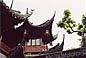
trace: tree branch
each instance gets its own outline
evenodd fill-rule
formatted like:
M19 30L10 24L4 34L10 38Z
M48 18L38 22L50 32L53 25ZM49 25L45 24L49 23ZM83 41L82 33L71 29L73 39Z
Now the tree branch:
M71 33L77 32L81 32L80 31L76 31L71 27L69 23L68 24L69 26L72 31Z

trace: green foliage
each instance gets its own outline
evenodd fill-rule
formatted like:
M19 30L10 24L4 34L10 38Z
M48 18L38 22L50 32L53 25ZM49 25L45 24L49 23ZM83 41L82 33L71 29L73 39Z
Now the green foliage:
M86 26L86 15L82 15L82 24Z
M57 24L58 27L63 28L65 29L68 34L73 34L71 33L78 32L76 33L80 36L82 36L81 43L82 44L81 47L86 47L86 41L85 43L86 39L84 39L83 34L83 32L86 32L86 15L82 15L82 19L80 24L79 22L76 26L75 22L76 23L72 18L71 20L71 12L68 10L64 10L64 18L63 16L62 20L60 20ZM78 30L74 30L74 27L78 28L76 29Z
M80 23L82 24L78 23L78 28L75 23L77 23L72 19L71 18L71 12L68 10L64 10L64 14L63 12L64 16L62 19L63 20L60 20L57 24L58 27L63 28L67 31L68 35L69 34L76 32L79 32L77 33L80 37L82 34L81 32L85 30L86 30L86 15L82 15L82 23ZM77 27L77 30L74 30L74 27Z
M68 10L64 10L64 16L65 14L64 18L66 18L70 16L71 12Z
M78 27L77 30L82 31L86 31L86 15L82 15L82 21L81 19L82 23L80 23L82 24L78 23ZM79 36L79 33L78 34ZM80 33L80 35L81 35L81 34Z
M78 28L76 29L80 30L84 27L83 26L82 24L78 23Z
M74 21L70 18L71 14L72 13L68 10L64 10L64 17L62 18L63 19L58 22L60 23L57 23L58 27L64 28L67 32L67 33L71 34L73 30L71 29L74 27L76 27L75 21Z

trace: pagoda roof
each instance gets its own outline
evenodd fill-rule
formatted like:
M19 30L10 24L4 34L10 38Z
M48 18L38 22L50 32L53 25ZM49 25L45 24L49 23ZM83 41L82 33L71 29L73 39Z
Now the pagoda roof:
M2 24L3 24L3 22L5 22L6 21L7 23L10 22L11 24L10 25L14 24L13 25L17 25L19 23L23 22L25 18L20 15L17 15L21 13L20 11L17 11L9 8L9 6L6 5L4 2L4 1L0 1L1 11L0 14L1 14ZM9 25L9 24L8 25ZM3 27L3 26L2 26Z
M55 14L55 12L53 16L50 20L48 20L42 24L36 26L31 24L28 20L28 19L25 20L22 26L21 26L17 28L16 29L16 30L20 30L23 31L22 35L23 33L24 35L24 30L26 30L26 34L27 33L25 38L26 40L33 39L42 39L43 43L46 44L50 43L51 42L56 39L56 37L55 39L52 35L52 25L54 20ZM46 33L47 31L48 33L49 34Z
M52 25L54 20L55 14L55 12L53 16L50 20L48 20L45 22L41 24L36 26L31 24L28 20L29 19L22 17L23 16L19 15L20 13L21 12L17 11L11 9L2 1L0 1L1 8L0 9L1 10L3 11L0 12L1 16L1 26L0 26L2 31L1 32L0 36L2 36L2 42L3 42L9 46L11 48L15 47L17 44L21 42L24 36L24 32L26 29L27 32L25 40L26 38L26 40L33 39L41 39L42 38L44 44L47 44L51 42L56 39L56 37L55 39L52 35ZM23 25L15 29L14 26L19 24L19 23L23 22L24 22Z
M43 26L43 28L47 27L51 27L52 29L52 24L54 20L55 15L56 11L53 16L50 20L48 20L45 22L39 25L32 25L32 23L28 21L28 19L25 20L23 25L25 25L25 27L30 26L28 27L38 28L42 28Z
M62 51L64 46L64 37L63 40L60 46L59 43L55 46L54 47L49 49L49 52L53 52Z
M0 19L0 23L1 21L0 26L1 27L0 30L1 30L0 37L2 36L2 42L3 42L9 46L11 48L15 47L22 39L19 38L23 38L21 37L23 36L19 37L16 35L17 33L14 27L16 25L17 25L25 20L25 18L24 17L19 14L21 14L20 11L18 11L8 8L10 7L6 5L6 2L5 4L3 0L0 0L0 17L1 15Z

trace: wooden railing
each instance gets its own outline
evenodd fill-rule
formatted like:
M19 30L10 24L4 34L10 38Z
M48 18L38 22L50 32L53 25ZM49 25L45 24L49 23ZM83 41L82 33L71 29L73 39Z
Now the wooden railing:
M24 48L24 53L27 52L44 52L48 51L48 47L43 45L42 46L38 45L39 46L32 45L34 46L24 46L23 50Z

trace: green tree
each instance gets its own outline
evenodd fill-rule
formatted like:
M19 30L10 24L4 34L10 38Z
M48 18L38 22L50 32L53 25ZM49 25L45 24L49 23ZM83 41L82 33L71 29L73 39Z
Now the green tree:
M86 15L82 15L82 18L81 23L76 24L76 20L75 22L71 17L71 12L68 10L64 10L64 18L63 16L62 20L60 20L57 24L58 27L63 28L65 29L68 34L73 34L71 33L78 32L76 33L80 36L82 36L81 43L81 47L86 47L86 37L84 35L86 32ZM78 28L75 30L73 29Z

